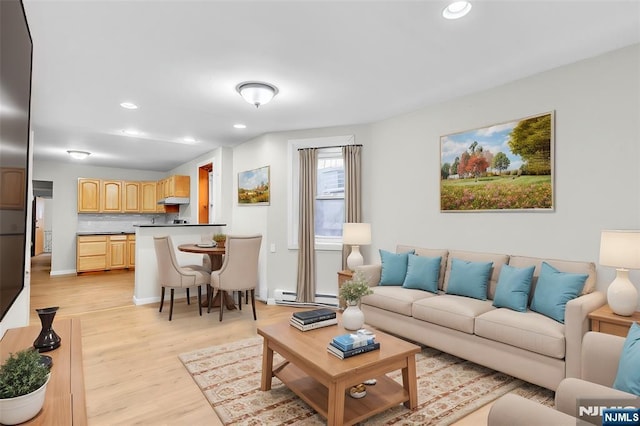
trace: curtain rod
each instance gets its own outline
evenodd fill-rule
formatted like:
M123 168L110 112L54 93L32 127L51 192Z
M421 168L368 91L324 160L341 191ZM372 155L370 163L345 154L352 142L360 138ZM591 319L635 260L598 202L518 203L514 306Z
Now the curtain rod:
M318 147L297 148L298 151L306 149L316 149L335 148L341 148L347 146L356 146L361 147L364 145L360 144L347 144L343 145L326 146Z

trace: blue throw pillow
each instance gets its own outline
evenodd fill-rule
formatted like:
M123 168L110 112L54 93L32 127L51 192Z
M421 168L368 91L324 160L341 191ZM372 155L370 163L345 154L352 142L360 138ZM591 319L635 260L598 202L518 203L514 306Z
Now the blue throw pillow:
M441 261L441 257L427 257L410 254L408 257L408 264L406 276L403 285L404 288L417 289L428 291L436 294L438 290L438 283Z
M524 268L518 268L504 264L501 269L493 302L493 306L507 308L521 312L526 312L533 274L535 266Z
M413 254L416 250L411 250L410 252L400 253L394 253L379 249L382 263L381 272L381 277L379 285L390 285L401 286L404 282L407 271L408 259L409 254Z
M543 261L531 305L531 310L549 317L561 323L564 323L566 303L579 295L583 288L589 274L580 274L563 272L559 271L547 263Z
M487 300L487 287L493 265L493 262L473 262L452 258L451 270L446 293L470 297L481 300Z
M613 386L614 389L626 392L640 396L640 325L634 321L629 331L625 341L619 362L617 374Z

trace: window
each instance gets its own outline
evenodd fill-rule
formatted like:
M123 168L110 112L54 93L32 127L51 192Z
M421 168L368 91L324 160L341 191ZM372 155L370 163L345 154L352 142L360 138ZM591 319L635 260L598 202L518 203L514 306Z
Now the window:
M297 149L318 147L317 184L315 208L315 240L317 250L342 250L342 226L345 217L344 194L345 177L341 146L354 144L354 135L344 136L296 140L289 140L289 210L288 248L293 249L298 249L299 179L299 159Z

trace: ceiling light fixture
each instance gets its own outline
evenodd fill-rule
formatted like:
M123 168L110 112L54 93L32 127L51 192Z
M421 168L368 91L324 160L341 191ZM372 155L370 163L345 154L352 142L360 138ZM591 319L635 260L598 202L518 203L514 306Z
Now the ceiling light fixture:
M188 144L193 144L197 142L197 140L192 137L184 137L182 141Z
M87 158L91 153L86 151L72 150L67 150L67 152L72 158L80 160Z
M468 14L472 7L471 3L468 1L456 1L451 3L442 11L442 15L444 18L452 20L461 18Z
M249 103L256 106L256 108L271 101L275 95L277 95L279 91L277 87L267 83L251 81L253 82L245 82L241 83L236 86L236 91Z
M126 129L121 131L123 132L123 133L129 136L140 136L142 133L136 130L132 129Z
M139 107L135 104L130 102L123 102L119 104L122 108L129 109L134 110L132 109L136 109Z
M246 129L247 126L246 125L241 123L236 123L238 124L234 124L233 127L237 129Z

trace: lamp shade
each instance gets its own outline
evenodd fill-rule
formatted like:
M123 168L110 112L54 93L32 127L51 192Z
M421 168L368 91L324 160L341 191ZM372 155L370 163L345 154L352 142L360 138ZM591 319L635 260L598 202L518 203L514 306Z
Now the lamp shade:
M256 82L246 82L238 85L236 89L243 99L257 108L271 101L278 92L278 88L268 83Z
M356 245L366 245L371 244L371 225L367 223L343 223L343 244Z
M640 230L605 230L601 233L600 256L599 261L600 265L627 269L640 269Z

